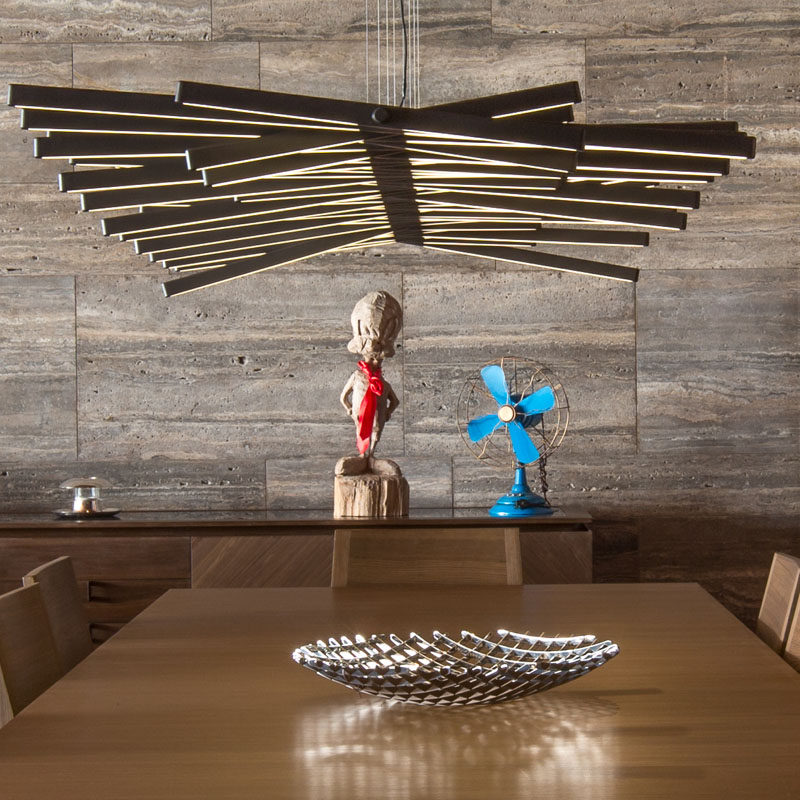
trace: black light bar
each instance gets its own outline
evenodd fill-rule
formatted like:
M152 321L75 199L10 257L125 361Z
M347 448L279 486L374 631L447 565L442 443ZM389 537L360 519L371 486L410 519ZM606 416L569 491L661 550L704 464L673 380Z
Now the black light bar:
M540 244L641 248L649 243L647 230L613 230L617 227L678 230L685 228L687 212L699 207L700 193L684 187L707 183L728 174L730 159L753 158L756 143L731 121L659 122L590 125L573 123L573 106L581 100L578 83L570 82L417 109L377 107L370 104L182 81L175 96L15 84L9 89L9 104L22 109L22 126L48 134L33 141L36 158L65 158L72 164L98 167L60 174L60 190L80 194L83 211L136 211L102 219L103 234L134 242L137 251L181 274L163 285L167 296L182 293L328 252L397 241L484 258L628 281L637 279L637 269L541 252Z

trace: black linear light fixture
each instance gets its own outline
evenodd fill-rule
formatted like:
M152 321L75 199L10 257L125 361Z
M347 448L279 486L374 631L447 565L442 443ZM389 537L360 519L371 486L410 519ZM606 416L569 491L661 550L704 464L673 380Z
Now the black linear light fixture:
M638 269L540 251L547 244L637 248L648 245L648 231L685 229L687 212L699 206L699 192L685 187L704 185L729 172L729 160L754 158L755 138L739 132L736 122L585 124L573 123L573 105L581 100L578 83L570 82L423 108L404 108L181 81L176 96L12 84L8 104L21 109L22 128L47 134L34 140L34 155L46 159L67 159L76 170L59 174L60 190L80 195L84 211L115 212L102 220L103 234L134 242L135 249L176 274L163 285L169 297L329 252L403 243L496 260L628 281L636 281Z

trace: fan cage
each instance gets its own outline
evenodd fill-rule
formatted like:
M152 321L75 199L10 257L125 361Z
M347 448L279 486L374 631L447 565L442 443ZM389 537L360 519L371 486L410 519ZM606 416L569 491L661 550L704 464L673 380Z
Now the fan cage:
M526 431L536 446L540 454L539 462L546 460L547 456L559 447L567 431L569 419L569 404L565 390L560 380L551 370L528 359L516 356L504 356L498 360L486 363L466 379L461 389L457 404L457 424L462 439L469 450L478 460L498 469L506 469L520 465L514 453L506 425L501 425L491 434L478 442L471 441L467 432L467 423L480 415L497 412L497 402L486 387L481 376L481 371L485 366L498 365L503 369L510 392L516 405L525 397L546 386L552 389L555 399L554 407L542 415L538 423L527 426Z

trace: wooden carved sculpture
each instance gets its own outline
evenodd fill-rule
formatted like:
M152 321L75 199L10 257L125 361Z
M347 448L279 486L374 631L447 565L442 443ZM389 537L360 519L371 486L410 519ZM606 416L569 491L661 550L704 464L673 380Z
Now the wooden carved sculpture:
M397 516L407 514L408 489L399 467L391 460L374 458L374 452L384 427L399 404L397 396L382 373L383 360L394 355L394 343L402 325L402 309L396 299L386 292L380 291L365 295L356 304L351 315L353 337L348 344L348 351L361 356L356 370L350 375L340 396L341 403L355 424L358 455L343 457L335 467L334 516Z

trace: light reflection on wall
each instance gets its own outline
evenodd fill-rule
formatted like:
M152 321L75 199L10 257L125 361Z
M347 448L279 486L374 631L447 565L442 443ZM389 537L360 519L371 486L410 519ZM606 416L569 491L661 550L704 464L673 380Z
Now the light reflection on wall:
M546 792L545 797L556 797L560 791L573 796L604 795L603 785L614 778L607 765L614 762L617 746L614 732L602 721L617 712L616 703L584 693L553 693L492 706L439 708L423 707L358 697L345 698L339 706L308 710L299 718L295 746L303 755L305 785L302 795L320 800L359 797L401 798L474 797L477 786L487 796L534 796L531 792Z

